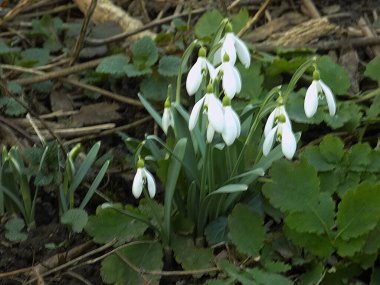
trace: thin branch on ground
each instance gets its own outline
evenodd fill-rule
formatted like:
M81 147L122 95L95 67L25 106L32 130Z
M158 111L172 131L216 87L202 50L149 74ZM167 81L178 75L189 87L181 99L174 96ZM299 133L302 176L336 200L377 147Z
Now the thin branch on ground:
M97 0L92 0L90 5L85 14L85 17L82 24L79 36L76 42L74 49L72 53L71 59L69 63L69 66L71 66L75 63L84 44L84 41L89 23L92 16L95 10L97 4Z
M246 24L238 34L240 37L246 33L260 18L262 16L269 5L271 1L272 0L265 0L265 2L261 5L259 9L256 13Z

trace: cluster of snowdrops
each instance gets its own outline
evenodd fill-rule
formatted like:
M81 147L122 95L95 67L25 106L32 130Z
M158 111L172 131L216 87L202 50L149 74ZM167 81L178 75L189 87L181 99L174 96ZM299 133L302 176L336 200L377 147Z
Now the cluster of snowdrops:
M187 93L191 96L195 94L201 89L206 93L195 104L191 112L188 126L191 132L196 126L202 113L207 119L206 139L207 143L212 143L215 135L220 134L225 144L230 147L240 135L241 125L239 117L232 107L231 102L235 96L241 91L242 83L239 71L235 65L238 59L246 69L251 65L250 51L246 45L232 30L232 24L226 23L225 34L218 44L218 48L213 54L211 62L206 56L208 51L202 45L198 52L198 57L195 63L188 72L186 83ZM275 141L280 142L283 155L288 159L292 159L296 151L297 141L292 128L292 124L285 108L285 100L279 92L276 106L267 119L264 130L264 138L262 146L263 155L268 155L273 146ZM332 91L320 78L319 72L315 64L313 64L314 69L312 82L306 92L304 103L304 111L308 118L313 117L317 111L320 100L326 100L330 116L334 116L336 112L336 104ZM139 158L137 162L137 170L132 187L132 192L135 198L139 198L146 186L149 196L153 198L156 192L156 185L153 175L147 170L143 159ZM174 127L175 123L171 109L171 101L168 97L164 105L164 110L162 118L162 129L166 135L170 127Z

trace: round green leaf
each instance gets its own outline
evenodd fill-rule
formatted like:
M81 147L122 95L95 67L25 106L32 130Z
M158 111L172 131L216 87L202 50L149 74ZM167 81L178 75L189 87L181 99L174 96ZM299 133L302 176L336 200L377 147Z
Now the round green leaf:
M367 64L366 69L364 73L365 76L370 78L376 81L380 82L380 56L378 56L373 59Z
M114 56L107 57L103 59L96 69L96 72L100 73L109 74L113 75L120 76L124 74L124 66L128 64L129 60L128 56L122 55L112 55Z
M272 177L272 182L268 182L263 187L263 193L269 200L272 205L284 212L292 212L303 211L316 206L319 200L319 180L315 168L303 162L304 163L295 164L285 160L281 160L274 163L270 173Z
M69 209L61 218L61 222L70 226L71 226L72 230L77 233L81 232L86 225L88 220L88 217L87 212L82 209Z
M159 64L158 72L162 75L165 76L176 76L178 73L180 66L181 62L181 58L176 56L165 56L160 59Z
M148 284L158 284L159 276L155 275L142 274L143 270L150 271L158 271L162 270L163 264L163 252L161 244L154 242L147 242L143 242L130 245L117 251L117 254L112 254L104 259L101 264L101 275L103 280L106 284L125 285ZM142 272L137 272L136 270L131 268L125 261L126 260L142 270Z
M263 245L265 232L264 230L263 221L261 217L258 213L252 212L246 205L238 204L233 210L231 214L228 219L228 225L230 230L229 237L231 240L241 252L253 256L257 256L259 252Z
M333 60L328 56L321 56L317 61L317 65L320 72L320 75L323 82L330 87L335 95L341 95L345 94L348 90L351 84L350 79L346 70L341 66L333 62Z
M346 240L358 237L367 233L374 229L379 221L380 217L380 185L378 184L363 183L357 187L354 191L347 191L338 207L337 220L336 222L338 233L342 239Z
M140 236L144 233L147 228L147 225L143 223L131 218L124 214L119 212L114 209L110 208L106 208L99 211L96 216L90 216L88 223L85 229L88 234L92 236L95 242L101 244L106 243L117 238L118 244L122 244Z

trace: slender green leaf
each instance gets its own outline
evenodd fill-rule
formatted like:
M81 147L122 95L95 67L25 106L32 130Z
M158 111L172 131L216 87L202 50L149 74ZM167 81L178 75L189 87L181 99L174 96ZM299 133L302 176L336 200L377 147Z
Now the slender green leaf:
M165 192L164 215L164 226L168 239L170 234L171 217L172 203L177 183L178 178L180 173L182 162L181 162L184 156L187 142L187 138L181 138L177 143L173 151L174 157L171 158L170 164L168 170L168 177L166 183Z
M161 116L153 107L144 97L141 93L138 93L138 96L141 102L144 106L148 112L159 126L162 128L162 120Z
M105 174L109 166L110 162L108 159L103 165L93 182L87 192L79 207L80 209L84 209L84 208L90 200L93 195L97 189Z
M221 187L214 191L209 194L210 195L226 193L233 193L246 191L248 189L248 185L244 184L230 184Z
M88 153L85 159L79 168L73 179L73 181L69 189L69 195L73 195L73 193L78 187L90 169L92 165L95 161L97 155L100 148L100 142L96 142L93 146Z

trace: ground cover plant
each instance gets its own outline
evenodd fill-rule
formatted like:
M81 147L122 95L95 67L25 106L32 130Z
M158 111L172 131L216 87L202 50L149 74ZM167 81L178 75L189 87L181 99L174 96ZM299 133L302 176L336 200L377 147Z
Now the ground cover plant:
M378 256L380 245L380 153L378 140L380 64L375 35L348 41L349 48L342 41L324 40L338 30L349 33L351 22L342 22L340 26L321 16L312 1L296 2L313 16L312 20L299 19L295 27L288 27L276 37L264 36L269 28L276 29L271 13L280 19L284 9L294 13L296 7L274 1L262 1L254 7L220 1L220 5L195 8L183 4L177 4L188 12L144 25L115 5L86 0L67 6L49 3L52 15L27 14L28 10L38 9L38 3L4 3L4 33L0 33L0 82L1 130L4 138L0 164L0 233L3 239L0 249L0 284L34 283L51 284L285 284L379 284ZM111 23L92 25L105 10L110 11L111 19L120 19L119 26L132 25L136 30L124 32ZM15 33L11 24L19 15L33 18L25 30ZM77 7L86 11L83 21L76 23L61 16ZM324 13L333 15L337 7L326 1ZM140 0L142 14L149 18L147 8L155 10ZM367 45L368 52L355 50L353 46ZM124 45L114 44L128 36L130 40ZM376 16L373 24L366 28L376 33ZM34 248L29 256L22 248ZM138 1L131 1L130 14ZM299 15L290 14L295 23Z

